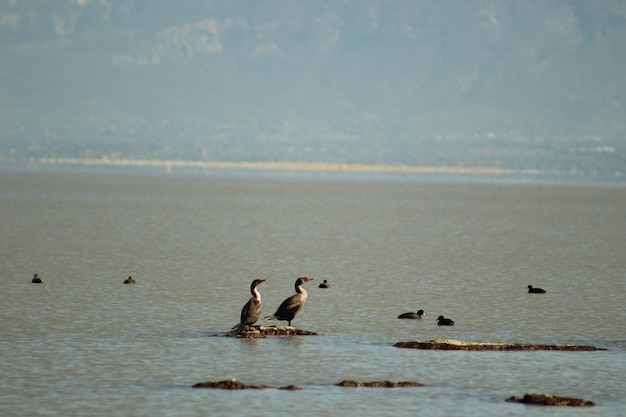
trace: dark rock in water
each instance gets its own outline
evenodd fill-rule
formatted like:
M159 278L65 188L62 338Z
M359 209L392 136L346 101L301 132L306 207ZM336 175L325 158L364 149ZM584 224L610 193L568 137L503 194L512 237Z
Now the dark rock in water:
M294 385L289 385L277 388L265 385L246 385L234 378L229 380L217 381L209 381L197 383L192 386L194 388L203 388L229 390L258 389L269 389L273 388L281 390L294 391L300 390L302 389ZM424 385L420 383L409 381L394 382L385 380L384 381L361 382L350 380L344 380L334 385L344 387L361 387L384 388L418 387Z
M425 342L413 341L396 343L393 347L433 350L454 350L477 351L530 351L545 350L568 351L588 351L607 350L602 348L586 345L554 344L555 345L539 344L503 343L477 342L463 342L456 340L433 340Z
M275 388L270 386L264 385L248 385L244 384L236 379L237 378L233 378L229 380L217 381L209 381L197 383L192 386L192 388L208 388L213 389L232 390L255 389L266 389ZM301 390L300 388L294 385L287 385L289 386L280 387L276 389L282 390L286 390L291 391Z
M595 406L595 403L591 401L587 401L583 399L562 397L545 394L527 393L521 398L513 396L507 399L506 402L513 402L527 404L550 406L569 406L573 407L590 406Z
M398 382L386 381L360 382L352 380L344 380L336 384L336 386L345 387L361 387L384 388L411 387L416 387L423 386L423 384L417 382L405 381Z
M277 388L280 390L297 391L302 389L294 385L289 385L287 386Z
M317 335L317 333L310 331L297 328L293 326L259 326L258 330L265 335Z
M240 329L236 328L224 335L228 337L245 338L266 338L266 335L259 331L258 328L252 327L245 329Z
M196 384L191 387L196 388L208 388L228 390L256 389L264 389L270 387L263 385L258 386L254 385L246 385L242 383L235 378L229 380L217 381L211 381L201 382Z
M229 337L244 338L264 338L268 336L281 336L304 335L318 335L317 333L310 331L299 329L293 326L251 326L247 329L234 329L225 335Z

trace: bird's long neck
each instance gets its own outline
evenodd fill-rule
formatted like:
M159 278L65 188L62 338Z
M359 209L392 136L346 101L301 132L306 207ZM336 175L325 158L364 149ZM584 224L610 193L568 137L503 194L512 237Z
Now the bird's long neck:
M261 302L261 295L259 291L258 291L256 287L252 287L254 288L251 288L251 293L256 300L260 302Z
M295 288L296 292L296 293L300 294L300 296L302 300L306 300L308 296L308 294L306 290L302 287L302 284L298 285L297 284Z

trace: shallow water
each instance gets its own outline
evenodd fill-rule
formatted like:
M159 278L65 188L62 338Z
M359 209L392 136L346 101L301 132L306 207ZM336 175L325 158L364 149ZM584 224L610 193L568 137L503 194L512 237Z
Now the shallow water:
M505 398L531 391L584 398L598 403L584 415L618 416L626 414L626 323L625 294L626 191L619 187L453 183L363 179L265 178L84 172L80 173L0 171L1 290L0 297L0 414L4 416L89 415L223 415L234 416L401 415L544 415L547 409L504 403ZM268 316L292 291L296 277L310 276L308 303L293 324L321 335L245 340L217 337L236 324L253 278L268 279L259 287ZM609 350L593 352L444 352L393 348L396 341L441 339L476 341L592 344ZM195 382L234 378L250 384L298 385L302 392L272 390L231 392L190 389ZM425 387L393 389L351 389L332 386L342 380L419 380ZM398 314L422 308L427 314L421 321L395 319ZM455 319L454 327L436 326L438 314ZM549 290L545 295L526 294L528 283ZM549 409L552 415L571 415L576 409ZM41 286L29 283L35 271L46 280ZM327 278L333 287L324 291L316 286ZM133 287L121 283L131 274L138 282Z

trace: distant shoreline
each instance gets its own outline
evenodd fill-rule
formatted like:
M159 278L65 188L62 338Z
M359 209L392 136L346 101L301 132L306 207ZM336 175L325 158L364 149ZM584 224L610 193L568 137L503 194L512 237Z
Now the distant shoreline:
M549 173L538 170L517 170L497 168L475 167L451 167L396 165L378 165L339 163L293 162L260 162L206 161L166 160L140 159L115 159L103 158L99 159L59 158L40 158L31 160L31 162L49 165L115 166L122 167L143 167L164 168L168 173L173 168L208 168L231 169L271 170L294 171L323 171L346 172L393 173L458 174L487 175L554 175L559 173Z

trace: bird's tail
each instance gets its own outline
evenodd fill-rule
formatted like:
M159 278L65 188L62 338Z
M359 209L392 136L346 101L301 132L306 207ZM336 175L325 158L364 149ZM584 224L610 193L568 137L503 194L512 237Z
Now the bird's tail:
M272 316L265 316L264 319L270 321L276 320L277 319L275 315L270 315Z

